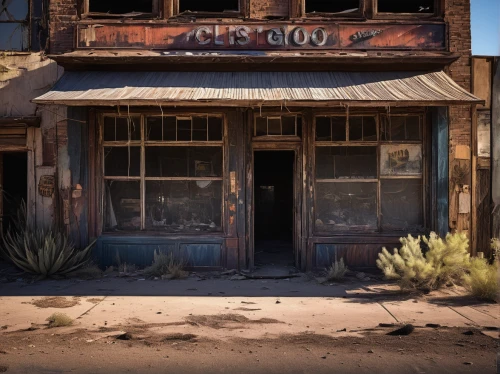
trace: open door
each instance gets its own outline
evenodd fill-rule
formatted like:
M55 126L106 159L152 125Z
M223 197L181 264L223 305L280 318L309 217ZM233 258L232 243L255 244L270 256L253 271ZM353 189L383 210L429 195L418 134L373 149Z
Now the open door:
M295 203L295 164L296 152L292 150L254 150L254 157L254 240L254 265L259 266L296 266L295 245Z

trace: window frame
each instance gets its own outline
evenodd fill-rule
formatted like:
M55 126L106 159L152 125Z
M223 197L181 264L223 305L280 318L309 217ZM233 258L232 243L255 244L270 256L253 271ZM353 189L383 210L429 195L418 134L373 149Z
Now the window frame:
M140 181L140 210L141 224L139 230L123 230L122 232L128 234L136 232L146 233L151 232L163 235L182 235L193 236L212 234L222 235L225 231L224 206L226 167L226 146L227 119L225 114L201 112L196 113L171 111L162 113L154 112L133 111L128 113L102 112L97 115L99 134L99 144L98 149L99 155L97 159L101 180L101 190L99 198L102 205L101 211L104 211L106 196L106 181ZM197 233L185 232L173 233L151 230L146 227L146 184L149 181L221 181L221 215L220 230L213 232L203 232ZM222 156L221 177L146 177L146 147L220 147ZM186 117L201 116L203 115L222 118L222 132L220 141L172 141L168 140L150 141L145 141L146 117L160 117L165 116ZM139 176L105 176L105 148L130 147L140 147L140 171ZM104 117L117 117L124 118L140 116L140 140L112 141L104 141ZM103 217L100 223L102 233L107 234L114 232L106 228L106 223Z
M344 13L320 12L310 13L306 12L306 2L309 0L291 0L292 2L295 1L299 3L300 14L302 17L314 19L323 18L364 18L365 8L365 4L370 0L358 0L359 4L358 11L353 13L344 14Z
M22 27L21 32L22 39L21 49L6 49L4 50L0 49L0 51L11 52L27 52L31 51L32 47L32 40L31 36L32 30L32 21L31 23L32 18L31 13L32 15L32 0L26 0L28 6L26 19L22 20L0 20L0 24L17 24ZM26 41L26 45L24 44Z
M201 11L183 12L179 12L180 6L180 2L183 0L163 0L167 3L171 2L171 16L176 17L188 16L204 18L240 18L244 17L247 13L247 0L238 0L238 11L216 12Z
M327 231L318 229L316 224L318 209L318 194L314 192L313 207L313 234L319 236L332 236L349 234L372 233L377 234L386 233L390 235L399 234L405 229L384 229L382 211L382 180L421 180L422 188L422 205L421 210L422 218L422 229L414 233L420 233L427 232L429 228L428 206L429 200L427 186L429 167L429 158L426 144L428 135L428 121L426 113L422 111L400 111L393 113L374 111L359 112L350 114L336 112L314 111L312 121L313 125L311 132L313 147L312 183L316 192L318 183L377 183L376 204L377 221L374 228L363 226L358 227L352 226L343 229ZM333 178L316 178L316 167L317 163L316 152L317 147L345 147L376 146L377 158L376 162L377 168L376 178ZM381 158L381 148L385 145L395 145L397 144L405 145L409 144L421 146L422 158L422 170L421 174L397 175L382 175L380 166ZM382 140L381 126L382 122L382 116L390 116L420 116L421 140L406 140L400 141ZM346 117L346 141L316 141L316 117L339 117ZM349 123L348 118L357 116L375 116L377 126L377 141L349 141Z
M302 112L289 112L285 114L281 112L267 111L263 111L260 113L255 112L253 116L252 123L252 133L251 137L252 141L260 141L287 142L298 142L302 141L303 137L304 127L304 116ZM280 117L285 116L296 116L296 135L272 135L258 136L256 135L257 125L257 118L264 117L271 118ZM297 119L301 119L300 134L298 134L298 124Z
M408 13L386 12L378 12L378 0L372 0L372 9L373 19L395 19L399 18L410 19L423 19L442 18L444 10L444 0L434 0L434 13Z
M144 14L145 15L130 16L127 18L134 19L149 19L160 18L165 12L165 8L170 0L151 0L152 4L152 13ZM114 19L123 19L123 14L115 14L96 12L90 12L90 0L83 0L82 7L82 12L81 17L84 18Z

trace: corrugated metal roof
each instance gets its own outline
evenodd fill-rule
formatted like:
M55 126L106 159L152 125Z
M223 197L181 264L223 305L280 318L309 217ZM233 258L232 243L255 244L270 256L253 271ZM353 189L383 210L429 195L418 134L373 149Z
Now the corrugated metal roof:
M478 103L483 101L464 90L443 72L420 73L414 72L112 72L92 71L88 72L66 72L51 91L32 101L41 104L58 104L76 106L99 105L129 105L182 104L191 105L196 103L237 106L288 103L296 105L337 102L344 104L358 105L388 105L392 103L408 105L429 105L471 103Z

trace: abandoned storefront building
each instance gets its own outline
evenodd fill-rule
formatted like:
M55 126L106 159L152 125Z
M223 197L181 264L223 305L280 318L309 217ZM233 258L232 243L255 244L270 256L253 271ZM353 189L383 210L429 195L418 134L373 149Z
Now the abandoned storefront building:
M469 0L447 0L235 0L213 1L185 0L55 0L49 2L49 57L64 68L64 74L50 90L34 99L42 116L35 152L34 174L27 176L33 199L27 203L39 222L53 221L63 226L79 246L97 238L94 252L102 266L112 265L117 253L123 262L150 265L155 249L175 253L196 268L251 268L262 262L292 264L301 269L321 268L342 257L349 267L372 267L382 246L395 247L401 236L437 231L442 234L454 229L468 231L472 241L480 223L473 224L474 207L470 198L471 164L475 156L472 123L475 107L484 101L470 93L470 61Z

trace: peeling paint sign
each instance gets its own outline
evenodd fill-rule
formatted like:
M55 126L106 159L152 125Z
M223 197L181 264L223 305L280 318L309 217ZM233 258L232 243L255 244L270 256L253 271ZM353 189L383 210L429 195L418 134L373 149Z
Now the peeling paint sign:
M55 190L55 177L51 175L44 175L42 176L41 176L39 181L38 188L39 194L44 197L51 197L53 194Z

